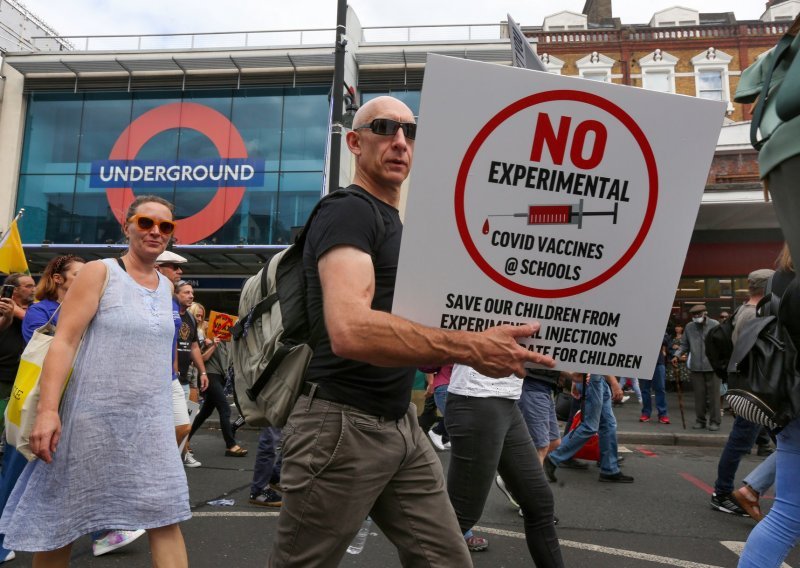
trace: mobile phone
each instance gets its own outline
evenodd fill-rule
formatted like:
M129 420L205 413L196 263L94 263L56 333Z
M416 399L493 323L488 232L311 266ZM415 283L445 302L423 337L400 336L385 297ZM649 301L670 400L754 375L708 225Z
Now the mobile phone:
M2 292L0 292L0 297L5 298L11 298L15 289L15 286L8 284L4 284L2 287Z

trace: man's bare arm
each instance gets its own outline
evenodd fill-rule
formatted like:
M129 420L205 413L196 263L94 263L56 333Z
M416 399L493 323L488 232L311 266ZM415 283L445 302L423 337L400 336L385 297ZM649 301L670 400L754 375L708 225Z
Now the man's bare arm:
M318 262L318 266L324 301L324 317L334 353L341 357L362 361L378 366L437 365L457 362L471 366L482 374L492 377L525 376L524 364L528 362L554 366L553 358L529 351L517 343L516 339L531 336L539 327L538 322L521 326L498 326L479 333L444 330L424 326L394 315L372 309L371 305L375 290L374 271L371 256L353 246L338 246L325 253Z

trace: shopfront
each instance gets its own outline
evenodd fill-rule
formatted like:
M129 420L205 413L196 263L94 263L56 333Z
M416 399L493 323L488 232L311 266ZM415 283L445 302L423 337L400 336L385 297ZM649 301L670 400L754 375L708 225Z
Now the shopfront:
M292 226L302 225L321 193L327 135L328 100L326 87L279 87L224 90L76 93L33 93L28 96L16 207L26 209L20 232L24 243L111 244L121 242L120 222L133 195L156 194L174 202L181 227L176 234L176 245L278 245L288 243Z

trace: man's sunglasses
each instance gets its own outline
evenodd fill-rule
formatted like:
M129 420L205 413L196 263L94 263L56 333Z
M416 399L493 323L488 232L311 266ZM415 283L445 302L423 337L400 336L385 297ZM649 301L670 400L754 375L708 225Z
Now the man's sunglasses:
M400 128L402 129L405 137L410 140L414 140L416 135L417 125L414 123L404 123L384 118L376 118L368 124L361 125L353 128L355 130L369 128L374 134L385 136L394 136Z
M157 225L160 232L164 235L170 236L174 233L176 226L175 222L167 220L158 220L145 215L137 214L128 219L128 223L135 223L138 228L143 231L148 231Z

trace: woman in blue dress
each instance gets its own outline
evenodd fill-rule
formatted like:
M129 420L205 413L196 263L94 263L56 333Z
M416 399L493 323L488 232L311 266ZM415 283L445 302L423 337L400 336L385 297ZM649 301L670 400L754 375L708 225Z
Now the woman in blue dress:
M138 197L129 207L123 229L130 245L123 258L91 262L83 267L63 301L56 335L43 365L38 413L31 437L31 449L38 458L26 466L0 520L0 533L5 533L5 548L35 552L34 566L68 566L72 543L80 536L112 527L124 530L147 529L154 566L187 567L186 550L178 523L191 517L186 478L174 438L171 405L172 340L174 332L171 283L154 269L156 257L164 251L175 227L171 204L159 197ZM72 368L72 374L59 408L59 399Z

